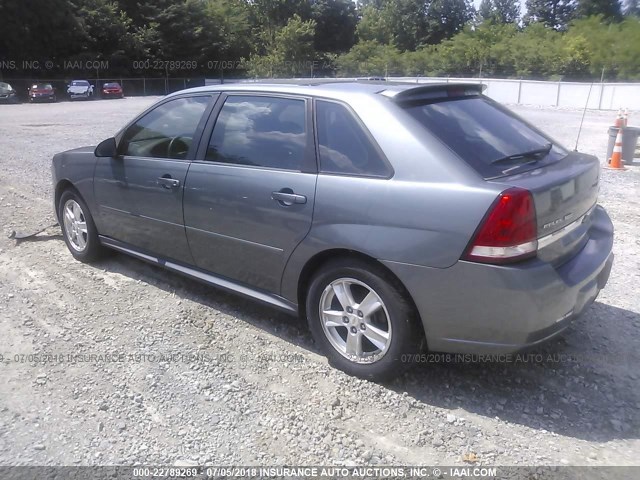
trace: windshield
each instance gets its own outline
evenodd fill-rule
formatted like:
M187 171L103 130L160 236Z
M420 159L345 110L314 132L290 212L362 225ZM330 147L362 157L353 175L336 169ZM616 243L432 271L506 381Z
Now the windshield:
M71 84L71 86L89 86L89 82L87 81L72 81Z
M13 90L10 84L2 82L0 82L0 92L8 92Z
M52 89L52 88L51 84L34 84L32 87L32 89L43 90L48 90Z
M535 163L542 160L546 163L558 160L567 154L562 148L552 144L551 140L529 126L512 113L492 100L482 96L468 96L429 103L411 103L404 106L407 111L425 127L439 138L466 162L485 178L492 178L516 172L518 166L536 168ZM536 155L528 155L534 151Z
M105 84L104 84L103 88L118 88L119 86L119 84L117 83L107 83Z

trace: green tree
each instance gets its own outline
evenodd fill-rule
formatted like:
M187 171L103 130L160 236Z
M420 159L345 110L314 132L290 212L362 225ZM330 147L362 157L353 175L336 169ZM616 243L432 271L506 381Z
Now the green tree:
M275 41L276 32L287 24L294 15L298 15L303 20L307 20L311 18L311 5L309 1L305 0L252 0L249 2L250 8L250 20L254 28L254 34L257 54L264 53L270 48Z
M489 22L484 22L475 28L466 27L463 32L444 42L439 47L439 52L442 57L442 62L451 73L456 75L489 76L500 74L513 74L513 66L509 59L510 45L517 33L517 27L513 24L500 24Z
M420 43L436 44L451 37L462 30L467 23L472 19L473 11L471 4L468 0L432 0L428 7L426 15L426 29L425 42Z
M356 28L356 36L360 42L376 42L380 44L390 44L393 40L393 36L392 19L381 10L373 5L366 5L361 11L361 17Z
M398 49L391 45L382 45L373 41L364 41L358 43L347 53L338 57L336 62L339 76L374 76L397 75L403 73L402 57Z
M419 46L428 42L427 21L427 11L430 5L429 1L411 0L394 0L387 2L383 11L386 16L390 18L393 30L393 44L402 51L409 50L414 50Z
M215 60L226 60L237 61L249 55L252 43L249 6L244 0L206 0L205 10L209 25L213 30L207 34L214 35L221 39L219 45L219 52L220 58Z
M488 21L493 18L494 10L494 5L492 0L482 0L480 4L477 12L479 16L481 21Z
M533 23L524 28L522 32L511 39L510 55L515 75L520 77L545 79L558 73L561 56L562 34L539 23Z
M618 77L627 80L640 80L640 18L636 17L627 17L620 25L620 34L617 38L618 46L615 50L615 61L618 71Z
M517 23L519 19L520 15L520 6L518 0L494 0L495 10L495 17L497 22L502 23Z
M312 11L311 15L316 24L314 44L316 50L324 52L344 52L349 50L355 42L355 37L357 18L354 1L350 0L312 0Z
M81 46L83 52L91 54L97 58L109 58L115 55L122 55L136 50L135 39L131 33L132 22L126 13L119 8L118 4L105 0L76 0L74 5L79 23L85 38Z
M81 25L74 13L74 6L67 0L51 0L9 1L0 1L0 53L4 58L14 60L20 64L24 61L43 60L63 60L81 50L82 41L86 38Z
M490 21L497 23L517 23L519 19L520 13L519 2L516 0L482 0L478 13L483 20Z
M526 5L527 13L524 18L526 24L537 22L543 23L545 25L556 30L564 30L574 16L576 7L574 0L527 0Z
M284 77L311 76L315 63L314 37L316 24L314 20L303 20L299 15L295 14L289 20L285 26L281 28L275 33L274 42L270 45L266 55L252 55L250 59L249 75L256 77Z
M621 20L622 14L621 3L617 0L578 0L578 5L576 11L576 17L586 17L598 15L602 15L604 19L620 21Z
M586 37L579 35L572 35L565 39L562 43L561 55L558 73L562 74L565 78L573 80L580 80L589 77L590 61L591 55L589 42Z

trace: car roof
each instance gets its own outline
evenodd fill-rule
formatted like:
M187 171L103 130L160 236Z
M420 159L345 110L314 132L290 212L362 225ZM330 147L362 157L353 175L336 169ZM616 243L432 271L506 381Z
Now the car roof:
M306 95L338 99L342 99L349 95L357 94L374 95L383 95L390 98L406 99L429 92L456 90L462 90L469 93L481 93L485 86L480 83L433 83L423 84L404 82L370 81L319 79L300 80L272 80L268 81L219 84L193 88L176 92L172 96L186 93L211 92L223 91L228 92L257 92Z

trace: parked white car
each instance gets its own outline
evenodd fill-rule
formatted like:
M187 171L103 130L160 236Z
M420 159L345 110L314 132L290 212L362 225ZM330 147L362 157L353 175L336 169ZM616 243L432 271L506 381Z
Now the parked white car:
M94 87L86 80L72 80L67 89L67 93L70 99L72 100L80 98L89 99L93 96L94 92Z

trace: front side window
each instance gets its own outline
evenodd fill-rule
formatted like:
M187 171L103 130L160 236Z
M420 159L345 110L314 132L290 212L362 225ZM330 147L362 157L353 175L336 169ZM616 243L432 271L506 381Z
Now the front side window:
M306 109L305 100L262 96L234 95L227 98L221 110L212 133L206 155L206 160L225 163L293 170L302 170L307 144L305 113Z
M193 142L194 134L210 100L208 96L180 98L164 103L145 115L127 129L122 139L119 153L129 156L180 159L185 159Z

